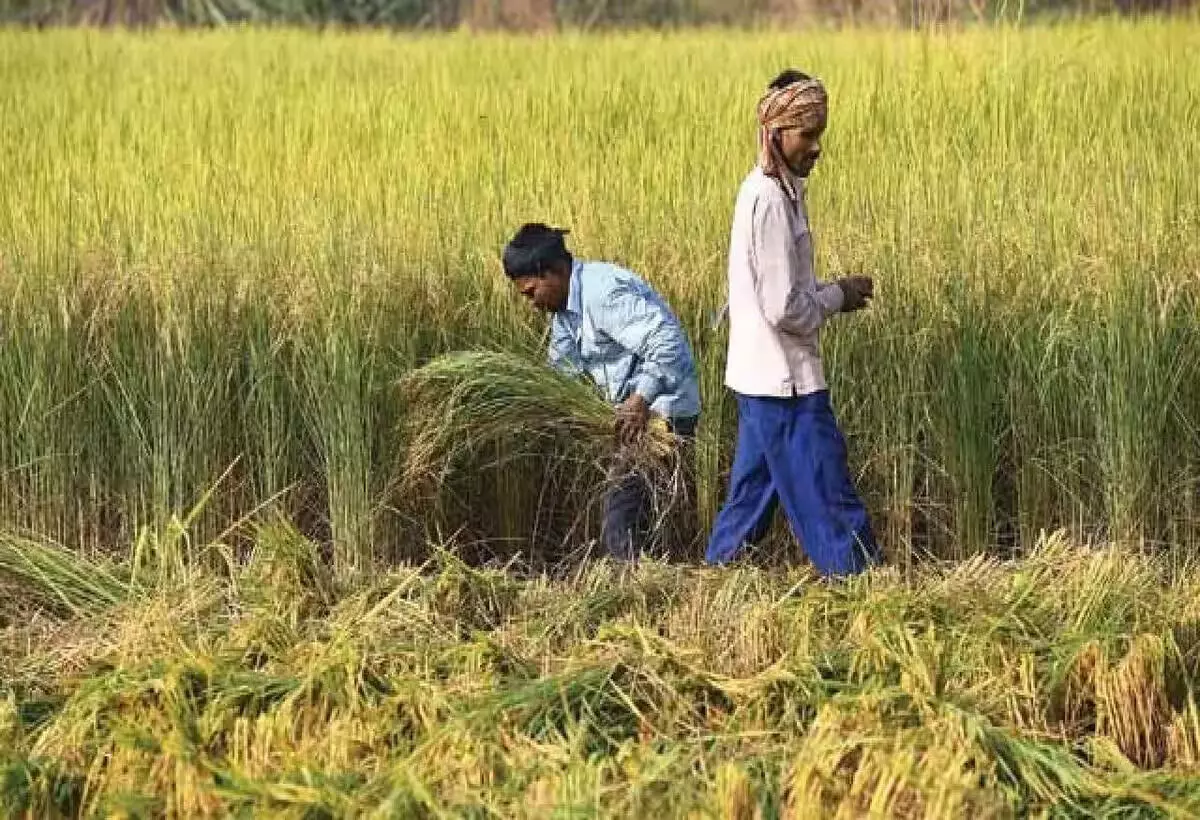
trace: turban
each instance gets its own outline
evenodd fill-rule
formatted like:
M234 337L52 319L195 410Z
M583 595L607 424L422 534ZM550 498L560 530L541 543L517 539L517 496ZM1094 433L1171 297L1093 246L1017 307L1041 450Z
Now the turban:
M555 262L569 260L570 255L566 248L563 237L570 232L565 229L555 228L539 223L528 223L521 228L505 247L503 254L503 264L506 275L511 278L539 275L549 269Z
M759 164L767 175L777 178L791 198L797 199L796 182L792 173L773 138L778 131L792 128L809 129L820 127L825 121L827 114L827 94L820 80L812 78L797 81L782 88L769 88L760 100L757 111L759 126Z

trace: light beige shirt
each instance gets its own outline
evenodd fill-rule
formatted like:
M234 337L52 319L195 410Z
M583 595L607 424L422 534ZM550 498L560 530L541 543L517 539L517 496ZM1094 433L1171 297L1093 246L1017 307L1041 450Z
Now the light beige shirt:
M836 284L818 282L814 273L813 252L804 199L803 181L798 188L799 200L791 200L776 181L757 168L743 181L735 207L728 264L728 315L730 326L725 385L740 394L760 396L786 396L810 394L826 388L819 348L819 331L829 316L841 310L844 294Z

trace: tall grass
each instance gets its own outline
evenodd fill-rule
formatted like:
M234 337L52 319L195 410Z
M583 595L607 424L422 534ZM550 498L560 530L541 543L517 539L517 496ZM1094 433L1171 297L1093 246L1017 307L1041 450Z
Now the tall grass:
M268 499L334 548L336 564L353 573L377 558L423 551L428 509L392 492L407 443L399 381L416 366L455 348L536 348L545 326L512 295L498 268L498 249L513 227L533 217L569 225L578 254L630 264L666 294L686 324L698 354L706 409L698 449L701 526L716 512L732 450L734 409L722 386L725 334L709 320L723 300L725 249L735 187L754 159L753 101L779 67L797 64L826 78L834 102L825 155L809 191L821 273L870 272L880 295L869 313L834 321L824 340L835 405L849 435L853 467L893 560L1023 549L1047 526L1193 548L1200 544L1200 341L1197 337L1200 237L1200 26L1187 19L938 33L825 32L793 36L722 32L556 38L352 35L267 31L154 34L0 31L0 521L86 551L134 538L136 524L188 508L229 470L197 526L209 536ZM462 491L460 538L519 545L578 537L548 524L545 462L479 471Z

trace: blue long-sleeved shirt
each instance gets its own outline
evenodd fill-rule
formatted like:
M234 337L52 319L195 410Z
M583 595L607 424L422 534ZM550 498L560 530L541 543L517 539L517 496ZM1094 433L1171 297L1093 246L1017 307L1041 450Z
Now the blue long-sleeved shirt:
M684 329L663 299L634 273L609 263L574 261L566 307L553 315L548 356L551 364L567 372L585 372L615 404L637 391L656 413L668 418L696 417L700 411L700 394L693 355Z

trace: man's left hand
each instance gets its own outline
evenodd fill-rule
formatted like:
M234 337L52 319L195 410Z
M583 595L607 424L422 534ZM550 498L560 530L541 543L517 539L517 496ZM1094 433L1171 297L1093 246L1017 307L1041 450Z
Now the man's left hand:
M622 445L629 445L635 443L646 430L650 415L650 406L640 394L633 393L621 404L617 407L616 429L618 440Z

